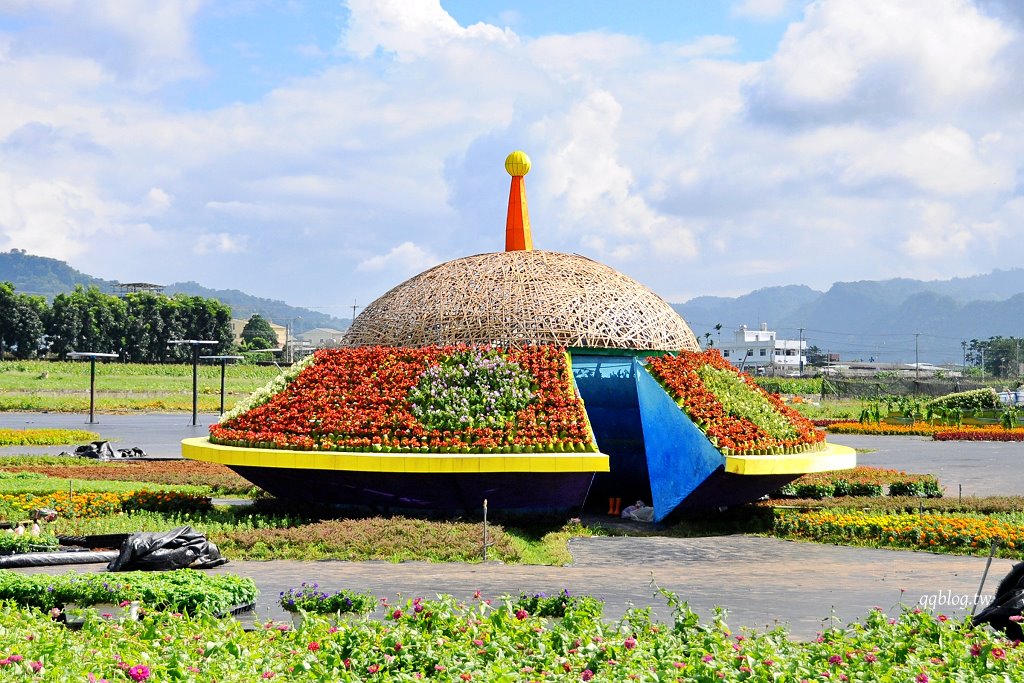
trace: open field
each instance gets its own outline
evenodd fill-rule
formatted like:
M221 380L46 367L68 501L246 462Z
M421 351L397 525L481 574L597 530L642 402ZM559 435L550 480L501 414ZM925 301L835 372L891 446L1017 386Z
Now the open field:
M192 393L192 366L185 364L165 364L97 363L96 368L96 410L100 412L171 411L191 410ZM88 362L4 361L0 363L0 411L35 411L78 412L87 411L89 406L90 367ZM264 385L280 372L277 367L240 364L227 367L225 386L225 401L227 409L256 389ZM200 365L198 369L198 401L201 412L219 409L220 391L220 365Z

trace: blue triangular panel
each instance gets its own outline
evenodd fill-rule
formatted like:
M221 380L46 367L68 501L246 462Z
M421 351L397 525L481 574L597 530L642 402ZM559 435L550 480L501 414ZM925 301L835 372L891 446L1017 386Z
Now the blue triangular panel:
M669 395L638 361L634 359L634 366L647 461L652 493L655 521L661 521L718 468L725 464L725 458L686 415Z

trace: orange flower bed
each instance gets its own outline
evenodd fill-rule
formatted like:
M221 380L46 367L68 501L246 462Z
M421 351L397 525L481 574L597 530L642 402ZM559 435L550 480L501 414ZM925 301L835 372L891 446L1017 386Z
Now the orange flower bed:
M1024 547L1024 525L1014 523L991 517L978 517L950 514L893 514L828 510L806 512L779 511L775 521L774 532L779 535L825 542L860 542L924 550L957 549L967 552L987 550L992 541L996 541L1013 556L1020 556L1019 549Z
M69 495L68 491L45 494L10 494L0 495L0 501L27 513L35 508L48 508L56 510L61 517L97 517L119 513L124 511L143 510L163 512L204 510L211 508L211 500L207 497L195 494L171 492L158 492L142 490L126 493L107 492L103 493L86 492Z
M1024 441L1024 428L1007 429L1000 427L987 427L966 425L959 427L952 427L945 425L934 425L928 422L919 421L911 425L864 423L850 421L830 424L826 426L827 432L841 434L892 435L908 435L931 436L937 441Z

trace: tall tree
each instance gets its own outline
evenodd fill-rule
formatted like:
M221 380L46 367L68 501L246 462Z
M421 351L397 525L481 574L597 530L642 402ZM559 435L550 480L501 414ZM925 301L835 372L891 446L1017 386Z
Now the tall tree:
M278 343L276 332L273 330L268 321L258 314L253 314L247 322L242 332L241 336L243 341L249 349L268 349L276 347Z

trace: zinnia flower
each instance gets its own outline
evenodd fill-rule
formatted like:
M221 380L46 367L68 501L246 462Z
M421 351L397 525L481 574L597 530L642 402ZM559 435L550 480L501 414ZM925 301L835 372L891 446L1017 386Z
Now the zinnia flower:
M128 674L131 679L135 681L146 681L150 676L150 671L148 667L140 664L132 667L128 670Z

